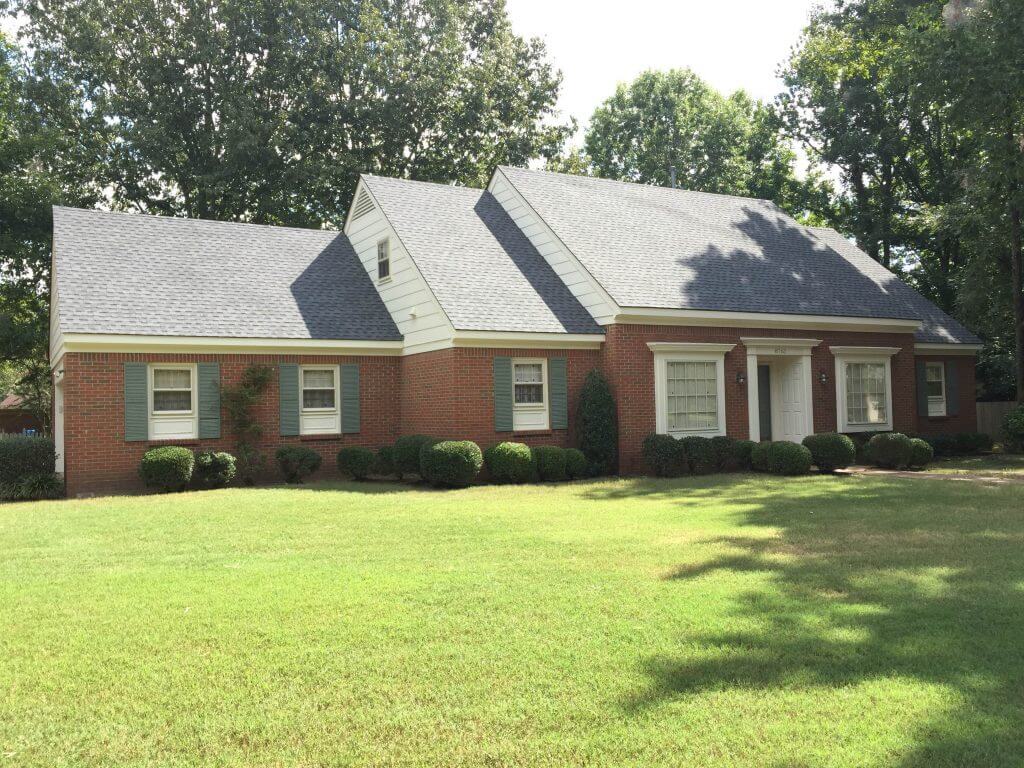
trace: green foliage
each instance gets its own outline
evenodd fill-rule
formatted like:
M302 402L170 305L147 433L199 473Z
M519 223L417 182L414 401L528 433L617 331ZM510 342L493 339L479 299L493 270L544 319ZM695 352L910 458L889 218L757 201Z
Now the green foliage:
M18 435L0 435L0 483L7 484L20 482L29 476L53 473L55 465L55 448L52 438Z
M762 441L753 445L751 449L751 469L762 472L768 471L768 451L771 445L771 441Z
M259 448L259 442L264 430L257 420L254 410L261 400L269 385L273 372L272 368L265 365L251 365L244 370L237 384L233 387L221 385L221 404L227 415L228 426L236 439L237 472L242 481L247 485L251 485L265 472L265 458Z
M400 479L408 475L420 475L420 459L422 447L427 444L438 441L434 438L422 435L400 436L395 443L392 451L396 475Z
M947 457L956 455L957 449L957 441L954 435L948 434L939 434L922 437L931 445L935 456Z
M566 472L567 462L564 448L554 446L537 446L532 448L533 461L539 481L552 482L564 481L567 477Z
M1004 418L1002 426L1002 435L1005 449L1010 452L1017 453L1024 451L1024 403L1009 412Z
M716 455L710 439L705 437L691 435L680 439L691 472L698 474L705 474L713 472L717 469Z
M498 483L522 483L532 481L535 470L531 450L526 444L514 442L501 442L487 449L484 458L488 473L492 481Z
M658 477L677 477L687 474L688 467L684 445L680 440L668 435L652 433L645 438L642 447L642 454L645 464L651 473Z
M283 446L276 451L276 458L279 469L286 482L290 484L301 484L305 478L316 472L321 467L322 457L318 452L305 446Z
M730 469L745 471L752 469L752 457L753 449L758 444L750 440L735 440L732 446L732 450L728 465Z
M607 381L599 371L593 370L587 374L580 392L577 413L577 427L576 432L580 448L590 464L592 475L602 475L612 473L617 469L618 453L618 427L615 401Z
M800 475L809 473L812 462L812 456L810 451L807 447L788 441L773 441L768 447L766 453L766 468L769 473L780 475Z
M813 462L820 471L828 473L847 467L854 463L856 459L856 447L853 441L846 435L834 433L821 433L806 436L801 443L810 450Z
M148 450L143 456L140 464L139 473L146 486L162 492L172 492L184 490L191 481L195 464L195 456L191 450L182 446L162 446Z
M913 468L925 468L934 458L934 453L931 445L923 439L917 438L911 439L911 453L908 465Z
M963 433L958 433L954 436L957 452L961 455L966 455L990 451L993 444L992 438L983 433L975 432L965 432Z
M913 449L910 438L901 433L889 432L875 434L870 440L867 447L866 454L870 462L879 467L890 469L901 469L907 467L911 460Z
M217 452L203 451L196 456L192 481L197 487L209 489L228 486L236 475L236 458L227 452Z
M588 463L584 454L579 449L573 448L565 448L566 474L569 480L575 480L587 477L588 473Z
M736 468L733 464L735 439L728 436L717 436L710 439L712 453L714 465L716 471L728 471Z
M423 478L434 486L459 488L469 486L479 473L483 465L483 455L478 445L471 441L440 441L427 444L423 447L421 455L421 473Z
M371 450L364 447L348 446L340 449L337 454L337 466L343 474L357 480L365 480L374 469L377 463L377 455Z
M29 474L16 481L10 481L0 482L0 501L23 501L53 499L62 498L65 493L64 484L61 478L53 472Z
M373 469L374 474L384 477L389 477L396 474L393 446L382 446L377 452Z

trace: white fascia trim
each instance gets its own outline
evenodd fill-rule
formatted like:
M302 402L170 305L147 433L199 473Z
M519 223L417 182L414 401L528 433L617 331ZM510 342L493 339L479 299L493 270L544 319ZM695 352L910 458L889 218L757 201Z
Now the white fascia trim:
M976 344L940 343L922 343L920 344L915 344L914 349L915 354L924 355L930 354L953 355L965 355L974 356L983 349L983 345Z
M605 334L583 334L485 331L456 331L453 337L451 347L491 347L537 349L599 349L605 340Z
M319 355L400 355L403 348L403 341L383 341L207 337L123 335L72 333L64 336L64 347L66 352L110 352L224 354L296 354Z
M613 319L613 323L720 326L728 327L779 328L804 329L826 328L832 330L868 330L878 332L914 332L920 328L922 322L915 320L809 315L797 315L770 313L759 313L632 307L623 307Z
M737 345L733 344L703 343L652 342L646 343L650 350L657 355L664 354L723 354L732 350Z
M830 350L832 354L838 357L851 357L851 356L872 358L887 357L891 357L903 350L899 347L865 346L830 346Z

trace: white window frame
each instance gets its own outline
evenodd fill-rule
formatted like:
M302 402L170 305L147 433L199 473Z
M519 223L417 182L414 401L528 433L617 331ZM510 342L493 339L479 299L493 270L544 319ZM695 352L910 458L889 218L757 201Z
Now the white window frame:
M835 358L835 377L837 430L842 433L878 431L893 431L893 407L891 357L899 352L901 348L883 347L846 347L834 346L829 348ZM884 368L886 407L886 418L884 422L861 424L853 424L848 421L846 394L846 366L852 363L883 364Z
M197 368L196 364L184 363L152 363L147 366L147 397L150 440L185 440L198 439L198 405ZM155 374L156 370L188 370L190 375L191 408L189 410L155 411Z
M925 363L925 369L926 371L925 380L927 403L927 415L930 417L943 417L947 415L947 410L946 401L947 397L945 367L945 363L940 361L930 361ZM940 375L939 381L942 386L942 392L941 396L932 396L927 394L928 376L928 369L938 368Z
M650 342L648 346L654 354L654 376L656 431L680 439L685 436L694 435L710 437L726 435L725 365L724 360L725 354L733 349L733 344ZM676 362L691 363L714 363L716 367L716 399L717 425L709 429L668 431L668 364Z
M390 254L390 239L386 237L377 242L377 277L378 283L385 283L391 281ZM381 275L381 268L384 264L387 270L387 275Z
M513 431L533 431L550 429L548 364L546 358L512 358L513 410ZM515 386L516 382L515 371L517 365L535 365L540 363L541 369L542 401L538 403L515 403Z
M300 435L330 434L340 434L341 430L340 391L340 366L327 364L308 364L299 366L299 385ZM305 376L308 371L325 371L332 370L334 385L334 406L329 408L307 408L304 404Z

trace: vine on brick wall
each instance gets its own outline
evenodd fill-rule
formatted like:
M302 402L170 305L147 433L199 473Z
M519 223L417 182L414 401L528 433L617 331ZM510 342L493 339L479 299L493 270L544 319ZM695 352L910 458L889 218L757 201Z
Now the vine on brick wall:
M240 382L234 387L227 387L222 390L222 403L227 412L232 431L237 438L236 451L238 476L246 485L252 485L262 473L265 465L265 457L258 448L259 441L263 431L254 414L254 408L268 387L273 371L268 365L252 365L243 372Z

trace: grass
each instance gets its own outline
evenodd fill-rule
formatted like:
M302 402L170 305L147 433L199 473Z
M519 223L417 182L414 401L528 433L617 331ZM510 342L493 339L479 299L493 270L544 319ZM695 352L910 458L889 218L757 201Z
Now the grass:
M992 454L938 459L928 467L926 471L950 474L980 474L1006 476L1024 476L1024 454Z
M1009 766L1024 763L1024 498L1017 487L875 477L775 479L733 476L672 481L628 480L514 488L484 487L448 492L369 484L235 490L0 506L0 765L35 766L393 766Z

